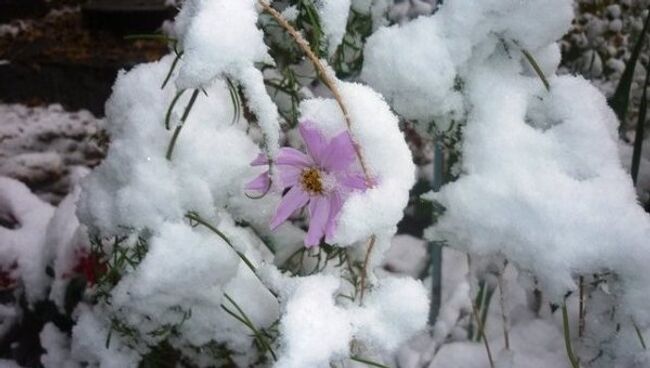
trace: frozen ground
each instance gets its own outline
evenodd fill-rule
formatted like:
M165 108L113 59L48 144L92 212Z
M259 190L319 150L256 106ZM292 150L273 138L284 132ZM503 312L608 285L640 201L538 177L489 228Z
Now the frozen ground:
M29 107L18 104L0 104L0 175L17 179L25 183L40 197L50 203L58 203L70 190L76 170L80 167L89 168L96 166L103 156L99 132L102 122L87 111L68 112L58 105L52 105L44 107Z

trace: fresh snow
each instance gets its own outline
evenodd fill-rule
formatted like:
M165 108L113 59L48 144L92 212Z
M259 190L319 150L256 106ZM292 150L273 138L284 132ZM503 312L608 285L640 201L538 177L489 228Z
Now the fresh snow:
M333 60L341 45L351 12L372 22L360 74L340 81L326 59L321 60L337 91L327 91L305 59L288 61L273 48L282 31L254 0L186 0L174 22L165 27L177 41L173 54L119 73L102 122L86 112L70 113L57 106L29 109L19 105L0 105L0 220L0 278L11 297L0 305L0 338L23 318L22 304L11 301L26 296L27 308L47 300L75 321L71 333L49 320L40 332L43 367L137 367L163 346L195 366L362 367L363 361L403 368L489 368L487 350L478 335L474 309L484 306L484 331L496 368L569 367L560 308L566 305L573 348L583 367L641 368L650 362L636 335L650 336L649 296L650 218L638 203L648 197L648 154L644 153L636 191L629 176L630 146L619 139L618 122L599 89L581 77L559 73L561 37L570 30L575 7L571 0L456 0L452 1L324 0L313 2L322 26L326 54ZM305 150L294 122L280 117L278 107L301 124L313 124L326 139L348 130L361 158L349 170L367 169L371 187L350 193L338 215L332 243L305 250L304 238L312 213L298 210L274 232L268 227L282 198L275 158L281 146ZM454 180L419 198L410 191L432 179L433 143L443 142ZM405 214L413 216L422 200L432 201L440 213L422 237L396 233ZM624 32L623 7L608 6L609 21L589 20L592 34ZM299 105L268 92L269 79L282 80L288 71L296 76ZM431 293L430 241L442 246L441 292ZM259 199L244 190L245 184L267 169L275 182ZM68 292L90 268L96 267L76 308L67 311ZM55 196L32 191L16 178L34 185L52 177L61 178ZM293 22L303 9L285 1L271 3ZM90 138L104 128L111 141L106 157ZM604 62L592 54L595 69L622 70L622 61L612 57ZM549 83L548 90L524 55L534 58ZM430 299L441 304L437 319L429 321ZM260 154L269 158L269 166L250 166ZM487 307L477 294L492 295ZM584 303L586 313L581 323L579 309ZM108 269L120 274L101 278ZM0 359L0 366L16 366ZM171 82L160 88L169 73Z

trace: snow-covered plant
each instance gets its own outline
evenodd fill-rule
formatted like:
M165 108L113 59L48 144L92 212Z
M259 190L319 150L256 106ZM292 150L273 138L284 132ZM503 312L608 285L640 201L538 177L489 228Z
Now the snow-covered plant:
M70 344L74 360L102 366L135 366L158 358L161 350L171 351L176 362L196 366L237 366L322 367L354 361L381 362L426 324L428 297L421 283L412 279L375 274L405 209L415 177L415 167L397 119L381 95L364 85L340 80L324 58L328 54L338 67L353 72L356 58L332 55L347 49L342 40L357 48L364 35L345 34L350 2L298 2L290 6L250 0L189 0L183 4L170 37L174 52L155 63L140 65L119 75L105 109L111 142L106 159L85 179L78 206L79 219L88 229L93 257L104 266L91 293L94 303L77 308L77 321ZM313 41L313 50L295 27L307 24L305 15L318 18L303 29ZM283 75L302 79L292 84L276 78ZM268 49L277 42L283 47Z
M432 16L419 18L407 24L381 29L367 40L362 78L384 95L399 114L437 132L444 131L453 123L462 122L462 164L454 169L460 174L457 180L427 196L446 209L427 236L465 251L473 258L494 259L474 271L503 273L504 264L513 264L529 281L530 288L541 290L547 301L563 307L565 331L568 335L565 300L569 294L580 294L580 337L583 333L585 289L595 302L588 316L586 337L580 340L581 355L589 361L578 361L566 337L571 365L613 366L614 362L633 361L629 356L643 350L633 333L647 327L650 320L647 312L650 218L638 204L629 175L623 170L617 151L617 120L602 94L581 77L555 75L561 54L556 42L569 28L573 13L571 0L548 1L448 1ZM613 323L602 322L606 312ZM608 285L603 297L602 283Z
M643 367L650 364L644 338L649 331L650 218L638 204L632 183L618 156L618 121L601 93L582 77L559 74L560 40L570 27L574 8L572 0L406 0L275 0L185 0L165 40L171 52L160 60L120 72L106 107L110 147L106 158L57 209L33 199L23 186L11 180L0 180L0 203L12 210L0 212L2 222L21 223L0 241L0 288L24 287L27 306L47 298L75 324L69 332L55 323L46 324L40 334L45 367L159 367L163 362L182 367L467 367ZM20 313L4 306L0 311L0 336ZM442 269L426 270L424 265L442 244ZM22 250L16 245L31 232L44 235Z

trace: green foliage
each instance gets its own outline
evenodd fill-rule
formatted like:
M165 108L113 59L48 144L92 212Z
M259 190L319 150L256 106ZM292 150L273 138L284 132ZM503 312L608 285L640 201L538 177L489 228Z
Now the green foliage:
M313 0L297 0L296 6L298 10L298 15L295 22L297 27L305 32L306 38L315 54L319 57L326 57L327 53L327 45L317 8Z
M280 268L282 270L290 273L295 276L303 276L312 275L321 272L329 265L333 265L338 268L349 262L348 255L345 248L335 246L323 243L319 247L309 248L302 247L292 254Z
M372 17L368 14L363 14L351 9L347 25L346 32L340 45L333 56L331 62L337 76L342 79L347 79L355 77L360 74L363 64L363 46L367 38L372 32Z
M175 144L181 131L187 120L197 98L200 92L200 89L195 89L193 92L189 102L188 103L181 118L180 123L176 127L173 134L167 150L166 155L167 160L171 160Z
M645 38L649 28L650 28L650 12L648 12L644 26L636 42L614 94L608 101L608 102L620 120L620 124L619 133L623 133L627 127L626 126L626 121L627 111L629 107L630 93L634 76L634 71L644 45L645 45Z
M277 322L272 325L269 329L260 329L256 327L241 307L225 292L224 296L230 304L234 307L235 312L224 304L220 305L222 309L231 316L246 326L253 334L255 343L257 348L261 353L263 355L268 352L274 361L277 361L277 357L271 345L277 336Z
M633 150L631 169L631 173L633 181L636 185L639 171L642 147L645 136L646 117L648 106L648 101L647 90L650 85L650 67L646 67L646 76L643 88L639 110L639 114L635 134L635 138Z
M276 100L287 99L289 100L288 108L282 105L278 106L280 115L288 123L290 128L297 126L298 122L298 107L301 99L300 92L301 85L299 79L300 78L296 73L293 68L287 66L277 69L279 77L269 77L265 78L265 83L269 90L270 95Z
M301 97L300 88L318 81L317 73L307 74L302 70L304 58L301 52L290 37L284 33L266 32L274 34L267 37L267 41L270 45L270 52L277 65L264 65L263 70L272 69L270 73L265 73L265 82L272 97L278 102L280 115L287 123L289 128L295 127L298 122L298 107ZM330 64L339 78L354 78L360 74L363 63L363 44L372 31L372 20L370 15L360 13L351 9L344 37L341 44L329 59ZM303 33L311 48L318 57L328 59L327 42L314 0L292 0L287 5L296 7L298 14L293 24L297 29ZM262 25L269 31L274 31L278 25L271 21Z
M480 322L475 326L471 323L468 330L469 339L473 341L480 342L482 337L486 331L485 331L489 309L495 289L484 280L479 280L479 289L474 303L478 314L477 318L480 318Z
M110 292L121 279L126 274L136 269L136 268L144 258L149 248L148 241L150 236L147 231L143 231L135 236L123 235L103 238L99 235L95 234L90 234L91 249L91 253L96 256L100 263L105 269L98 275L96 288L94 294L95 298L99 301L107 301L110 297Z

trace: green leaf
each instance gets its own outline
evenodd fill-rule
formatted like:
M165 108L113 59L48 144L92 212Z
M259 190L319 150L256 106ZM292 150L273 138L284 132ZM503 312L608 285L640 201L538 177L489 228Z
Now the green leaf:
M607 102L614 111L619 119L620 123L619 133L622 133L625 129L625 120L629 106L630 92L633 80L635 68L645 42L645 37L650 25L650 8L644 24L644 26L637 40L614 94Z
M648 101L647 90L650 85L650 63L646 69L646 76L639 108L639 114L636 129L632 160L631 169L631 173L634 184L636 184L640 165L640 161L645 132L646 116L648 105L647 107Z

